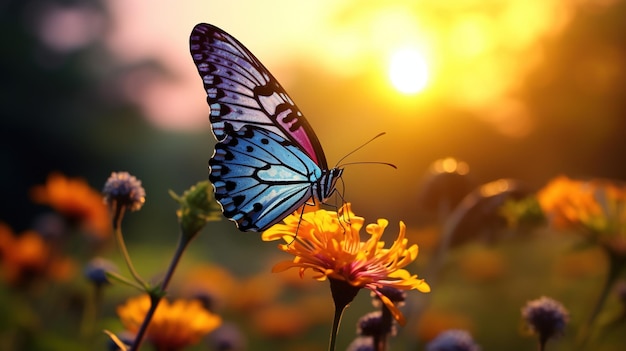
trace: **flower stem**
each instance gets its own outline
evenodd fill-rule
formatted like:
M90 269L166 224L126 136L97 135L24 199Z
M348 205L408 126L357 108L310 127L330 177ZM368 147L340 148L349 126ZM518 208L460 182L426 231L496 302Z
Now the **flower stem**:
M161 290L165 291L167 287L182 256L190 241L190 237L184 235L180 235L179 238L178 244L167 271L161 284Z
M343 312L347 306L347 305L342 307L338 306L335 306L335 311L334 315L332 328L330 338L328 351L334 351L339 327L343 313Z
M606 250L609 260L608 274L600 295L590 316L586 323L582 326L578 334L578 347L580 350L584 349L589 339L592 329L593 324L600 313L615 282L619 277L622 270L626 263L626 257L615 253L611 249Z
M146 282L142 279L135 269L133 265L129 254L122 234L121 225L125 210L124 206L115 205L115 213L113 219L113 223L116 240L119 248L123 256L129 270L134 279L146 290L148 290L148 286Z
M185 235L180 235L177 247L163 280L158 289L151 289L149 292L151 304L149 309L138 331L134 342L130 350L131 351L137 351L139 348L154 314L162 298L165 294L167 288L177 266L186 248L190 241L189 237Z
M387 347L387 340L392 330L393 326L393 317L391 312L385 304L381 304L381 325L380 332L373 336L373 343L375 351L385 351Z
M103 286L99 284L93 284L93 293L87 299L85 307L83 313L80 332L83 338L87 340L92 341L93 333L95 326L97 318L98 310L101 304L102 300Z
M151 301L150 307L137 333L134 341L131 347L130 351L137 351L141 345L141 343L144 337L150 322L162 297L159 293L159 295L154 294L150 294L150 303Z
M106 277L112 281L115 281L137 289L143 292L147 292L145 287L138 284L134 281L130 280L123 276L114 272L106 272Z
M342 316L344 311L352 301L360 289L360 288L351 285L345 281L332 278L329 278L330 287L335 307L335 310L329 344L329 351L334 351L335 349L336 340Z

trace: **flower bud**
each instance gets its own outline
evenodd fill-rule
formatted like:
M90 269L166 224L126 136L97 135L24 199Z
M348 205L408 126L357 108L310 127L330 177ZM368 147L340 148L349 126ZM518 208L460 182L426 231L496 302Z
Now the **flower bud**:
M196 235L209 221L219 221L221 218L220 214L221 212L220 207L214 199L213 193L209 181L201 181L187 190L180 196L176 195L174 192L170 191L170 195L180 204L180 208L176 211L183 234L192 237Z

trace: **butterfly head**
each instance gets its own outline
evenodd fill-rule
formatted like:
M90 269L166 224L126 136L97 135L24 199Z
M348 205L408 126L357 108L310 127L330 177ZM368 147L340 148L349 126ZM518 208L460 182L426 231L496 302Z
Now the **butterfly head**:
M343 173L343 168L334 168L327 170L323 171L322 175L319 180L317 189L313 191L318 190L316 195L318 199L324 202L335 192L337 180L340 179Z

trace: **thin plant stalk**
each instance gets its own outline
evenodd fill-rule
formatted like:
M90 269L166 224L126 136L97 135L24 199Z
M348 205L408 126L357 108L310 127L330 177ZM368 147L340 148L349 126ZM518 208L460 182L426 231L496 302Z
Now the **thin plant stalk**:
M148 287L147 283L142 279L135 269L133 265L129 254L122 234L121 225L125 210L125 206L115 206L115 212L113 220L114 231L116 239L119 249L123 256L129 270L134 279L145 289L149 288Z
M149 292L151 304L149 309L138 331L134 342L130 350L131 351L137 351L139 348L154 314L170 282L176 268L184 252L190 241L190 237L185 235L180 235L176 250L158 290L153 290Z
M599 297L589 318L585 324L581 328L578 336L579 342L579 349L584 349L589 339L592 329L594 323L603 308L609 294L613 286L619 277L626 263L626 257L615 253L610 249L606 250L609 260L608 274Z
M338 333L338 331L343 313L343 312L347 306L347 305L342 306L344 307L336 306L335 305L335 310L330 338L328 350L331 351L335 351L336 340Z
M387 347L387 340L392 328L393 321L393 317L390 311L385 304L381 304L381 332L374 335L373 340L374 351L385 351Z
M101 306L103 293L103 286L100 284L93 284L93 292L87 300L83 313L80 333L85 339L90 340L93 338L95 326L97 318L99 307Z
M540 337L538 345L538 351L544 351L546 350L546 346L548 339L549 338Z

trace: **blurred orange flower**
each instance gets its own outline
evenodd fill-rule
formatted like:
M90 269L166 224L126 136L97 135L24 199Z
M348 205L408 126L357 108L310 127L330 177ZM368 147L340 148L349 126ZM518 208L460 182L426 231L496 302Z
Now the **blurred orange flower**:
M198 300L177 300L171 303L165 299L162 299L155 312L146 333L146 339L158 350L174 351L198 343L201 338L221 325L221 318L207 311ZM117 312L125 328L132 333L136 333L144 319L150 306L150 298L147 294L129 299L124 305L118 306Z
M50 257L50 250L40 235L33 231L27 231L18 236L14 235L10 227L0 222L0 252L1 272L4 279L11 284L15 284L24 279L34 276L41 275L45 270Z
M363 225L364 219L355 215L351 210L350 205L346 204L337 212L319 210L302 214L296 213L284 219L284 224L276 224L262 234L263 241L283 240L287 243L279 245L280 249L295 256L294 261L284 261L274 266L273 272L279 272L294 267L299 268L301 277L308 268L315 272L314 278L321 281L328 279L343 281L354 287L368 289L374 292L385 304L402 325L404 319L397 307L377 289L387 286L403 290L415 289L423 292L429 292L431 287L422 279L418 279L416 275L411 275L404 267L415 260L418 254L418 245L407 246L404 223L400 222L400 233L390 248L384 248L385 243L379 240L388 224L387 220L379 219L377 223L367 225L366 230L370 237L367 241L361 242L359 232Z
M242 279L238 282L237 287L230 296L230 307L240 312L249 313L254 310L273 303L281 292L283 285L280 279L273 277L268 277L268 274L258 274L253 276Z
M9 226L0 222L0 277L11 285L20 285L30 282L32 278L41 277L47 277L57 281L65 281L74 276L76 269L75 263L71 258L63 257L57 257L49 245L40 234L32 230L25 231L19 235L15 235Z
M569 229L582 230L605 247L609 248L615 252L626 254L626 186L603 179L594 179L587 181L573 180L564 176L559 176L546 185L537 195L539 203L551 225L558 229Z
M184 296L201 297L207 299L208 306L204 306L213 311L219 310L223 306L230 302L238 284L237 278L230 272L221 266L205 264L193 267L190 271L186 273L180 283L180 290Z
M34 186L31 190L30 194L33 201L39 204L48 205L63 215L81 224L85 230L99 239L105 239L111 235L111 218L108 209L103 201L103 197L100 193L89 186L85 180L78 178L70 178L58 173L53 173L48 176L46 184Z

